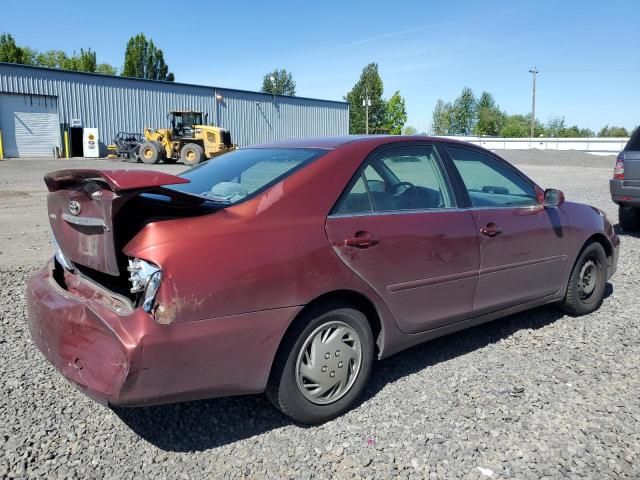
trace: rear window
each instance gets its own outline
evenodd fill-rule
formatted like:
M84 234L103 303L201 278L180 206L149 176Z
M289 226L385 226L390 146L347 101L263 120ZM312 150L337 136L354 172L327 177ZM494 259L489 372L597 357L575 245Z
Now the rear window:
M640 127L638 127L632 135L629 141L626 146L625 145L624 151L640 151Z
M180 176L189 179L190 183L170 186L172 189L223 203L235 204L267 188L325 153L323 149L261 148L257 149L242 149L216 157L181 174Z

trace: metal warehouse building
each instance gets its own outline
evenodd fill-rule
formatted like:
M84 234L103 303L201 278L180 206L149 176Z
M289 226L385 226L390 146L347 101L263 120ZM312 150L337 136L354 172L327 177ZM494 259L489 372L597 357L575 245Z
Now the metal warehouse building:
M344 102L284 96L226 88L147 80L0 63L0 127L6 157L53 156L55 151L63 152L64 131L69 131L71 156L82 156L82 128L97 128L101 155L107 154L106 145L110 144L118 131L143 133L144 127L161 128L168 127L168 112L172 110L190 110L203 111L209 123L229 129L234 143L243 146L281 139L328 135L348 134L349 105Z

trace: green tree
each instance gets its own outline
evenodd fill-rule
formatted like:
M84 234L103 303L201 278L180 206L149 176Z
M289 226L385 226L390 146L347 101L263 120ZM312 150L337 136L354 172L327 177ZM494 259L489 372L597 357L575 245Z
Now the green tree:
M531 114L523 115L517 114L515 115L507 115L499 136L511 138L525 138L530 136L531 120ZM540 121L536 120L534 128L534 136L538 137L545 134L545 129L543 125Z
M34 52L35 65L50 68L55 68L59 69L66 65L68 61L68 57L63 51L59 50L50 50L43 52Z
M415 127L411 126L405 126L402 130L402 134L405 135L417 135L418 133L417 129Z
M28 47L21 47L16 44L14 38L9 34L2 34L0 37L0 61L14 63L75 71L90 72L96 72L112 74L116 73L115 68L105 63L98 65L96 59L96 53L90 48L86 50L81 48L79 55L74 51L73 55L69 56L63 51L54 49L42 52L37 51Z
M161 49L157 48L151 39L147 39L144 34L140 33L130 39L127 44L125 54L124 67L122 72L122 76L129 77L168 81L174 81L174 77L173 73L169 72L169 68L165 62L163 53Z
M496 103L493 97L490 93L486 91L482 93L480 98L477 103L476 118L473 130L474 135L498 136L504 124L505 116Z
M579 137L577 138L592 137L596 134L591 130L587 128L580 128L576 125L574 125L564 129L561 134L562 137Z
M261 91L266 93L278 95L295 96L296 90L296 84L293 78L293 75L285 69L276 69L264 75Z
M86 72L95 72L97 67L96 54L90 48L86 51L81 48L80 50L80 54L73 53L73 55L66 60L65 64L60 67L67 70Z
M95 72L107 75L111 75L113 76L117 75L117 68L107 63L101 63L96 66L96 68Z
M454 134L465 135L469 135L472 133L476 118L477 110L477 102L472 90L468 87L465 87L458 98L457 97L453 104L453 123L452 127Z
M25 50L17 45L12 35L7 33L0 34L0 62L23 64L25 63Z
M545 135L549 137L562 137L564 132L566 128L565 121L564 117L559 116L551 118L547 123Z
M383 91L383 83L378 71L378 65L375 63L370 63L363 70L359 79L351 90L347 94L344 99L349 102L349 130L351 134L361 134L366 132L365 118L366 114L363 102L368 98L370 102L369 110L369 132L378 131L384 128L386 117L386 109L385 102L382 97Z
M601 129L598 133L598 137L629 137L629 131L624 127L619 127L607 125Z
M444 101L440 99L437 100L433 113L432 120L432 126L433 134L438 135L450 135L454 134L453 127L453 107L450 102L444 103Z
M21 48L23 52L23 59L22 64L27 65L36 65L36 57L39 53L37 51L28 47L21 47Z
M516 138L525 137L529 136L530 126L523 115L509 115L505 120L505 122L501 130L500 135L501 137Z
M480 97L477 102L477 108L480 109L480 108L491 109L497 108L497 104L492 94L486 91L483 91Z
M90 72L95 72L97 66L96 57L96 53L89 48L88 50L80 49L80 54L75 53L70 57L64 52L60 50L51 50L38 53L34 51L34 65L73 71Z
M403 127L406 122L407 118L405 103L405 99L401 96L399 91L396 91L386 103L386 128L390 134L397 135L401 135Z

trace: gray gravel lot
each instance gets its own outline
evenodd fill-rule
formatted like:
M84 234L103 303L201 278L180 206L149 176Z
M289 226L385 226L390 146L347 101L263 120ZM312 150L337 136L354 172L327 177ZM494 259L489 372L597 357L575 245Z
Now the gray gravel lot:
M640 237L621 233L622 247L618 272L612 280L602 309L586 317L568 318L549 306L500 320L424 344L378 363L362 404L342 417L318 427L301 428L273 409L264 396L236 397L155 407L113 411L91 402L61 378L30 342L25 320L24 281L50 255L48 222L45 211L42 175L48 170L89 165L113 168L111 161L11 160L0 163L0 382L2 395L0 399L0 477L5 478L270 478L578 478L638 478L640 474L640 331L637 320L640 303ZM501 151L543 186L562 188L568 199L587 202L605 210L615 224L618 218L607 189L615 157L597 157L575 152ZM185 167L173 165L156 167L173 173Z

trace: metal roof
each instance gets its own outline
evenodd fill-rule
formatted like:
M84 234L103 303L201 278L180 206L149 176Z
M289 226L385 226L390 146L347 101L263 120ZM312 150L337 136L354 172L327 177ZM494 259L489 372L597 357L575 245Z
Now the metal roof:
M278 95L257 91L218 86L177 82L129 77L91 72L84 72L36 66L4 62L0 62L0 66L21 67L37 70L66 73L74 75L84 75L89 76L104 77L112 79L133 80L139 82L147 82L169 86L173 85L189 87L193 87L215 89L237 92L263 95L267 97L288 98L295 98L303 100L311 100L330 103L349 104L345 101L321 99L310 97Z
M302 138L286 140L280 140L252 146L251 148L268 148L272 147L295 148L313 148L334 149L346 144L356 142L365 142L369 143L373 146L378 146L387 143L410 142L417 143L421 142L436 143L448 142L457 143L465 143L445 138L434 137L419 135L342 135L340 136L331 136Z

